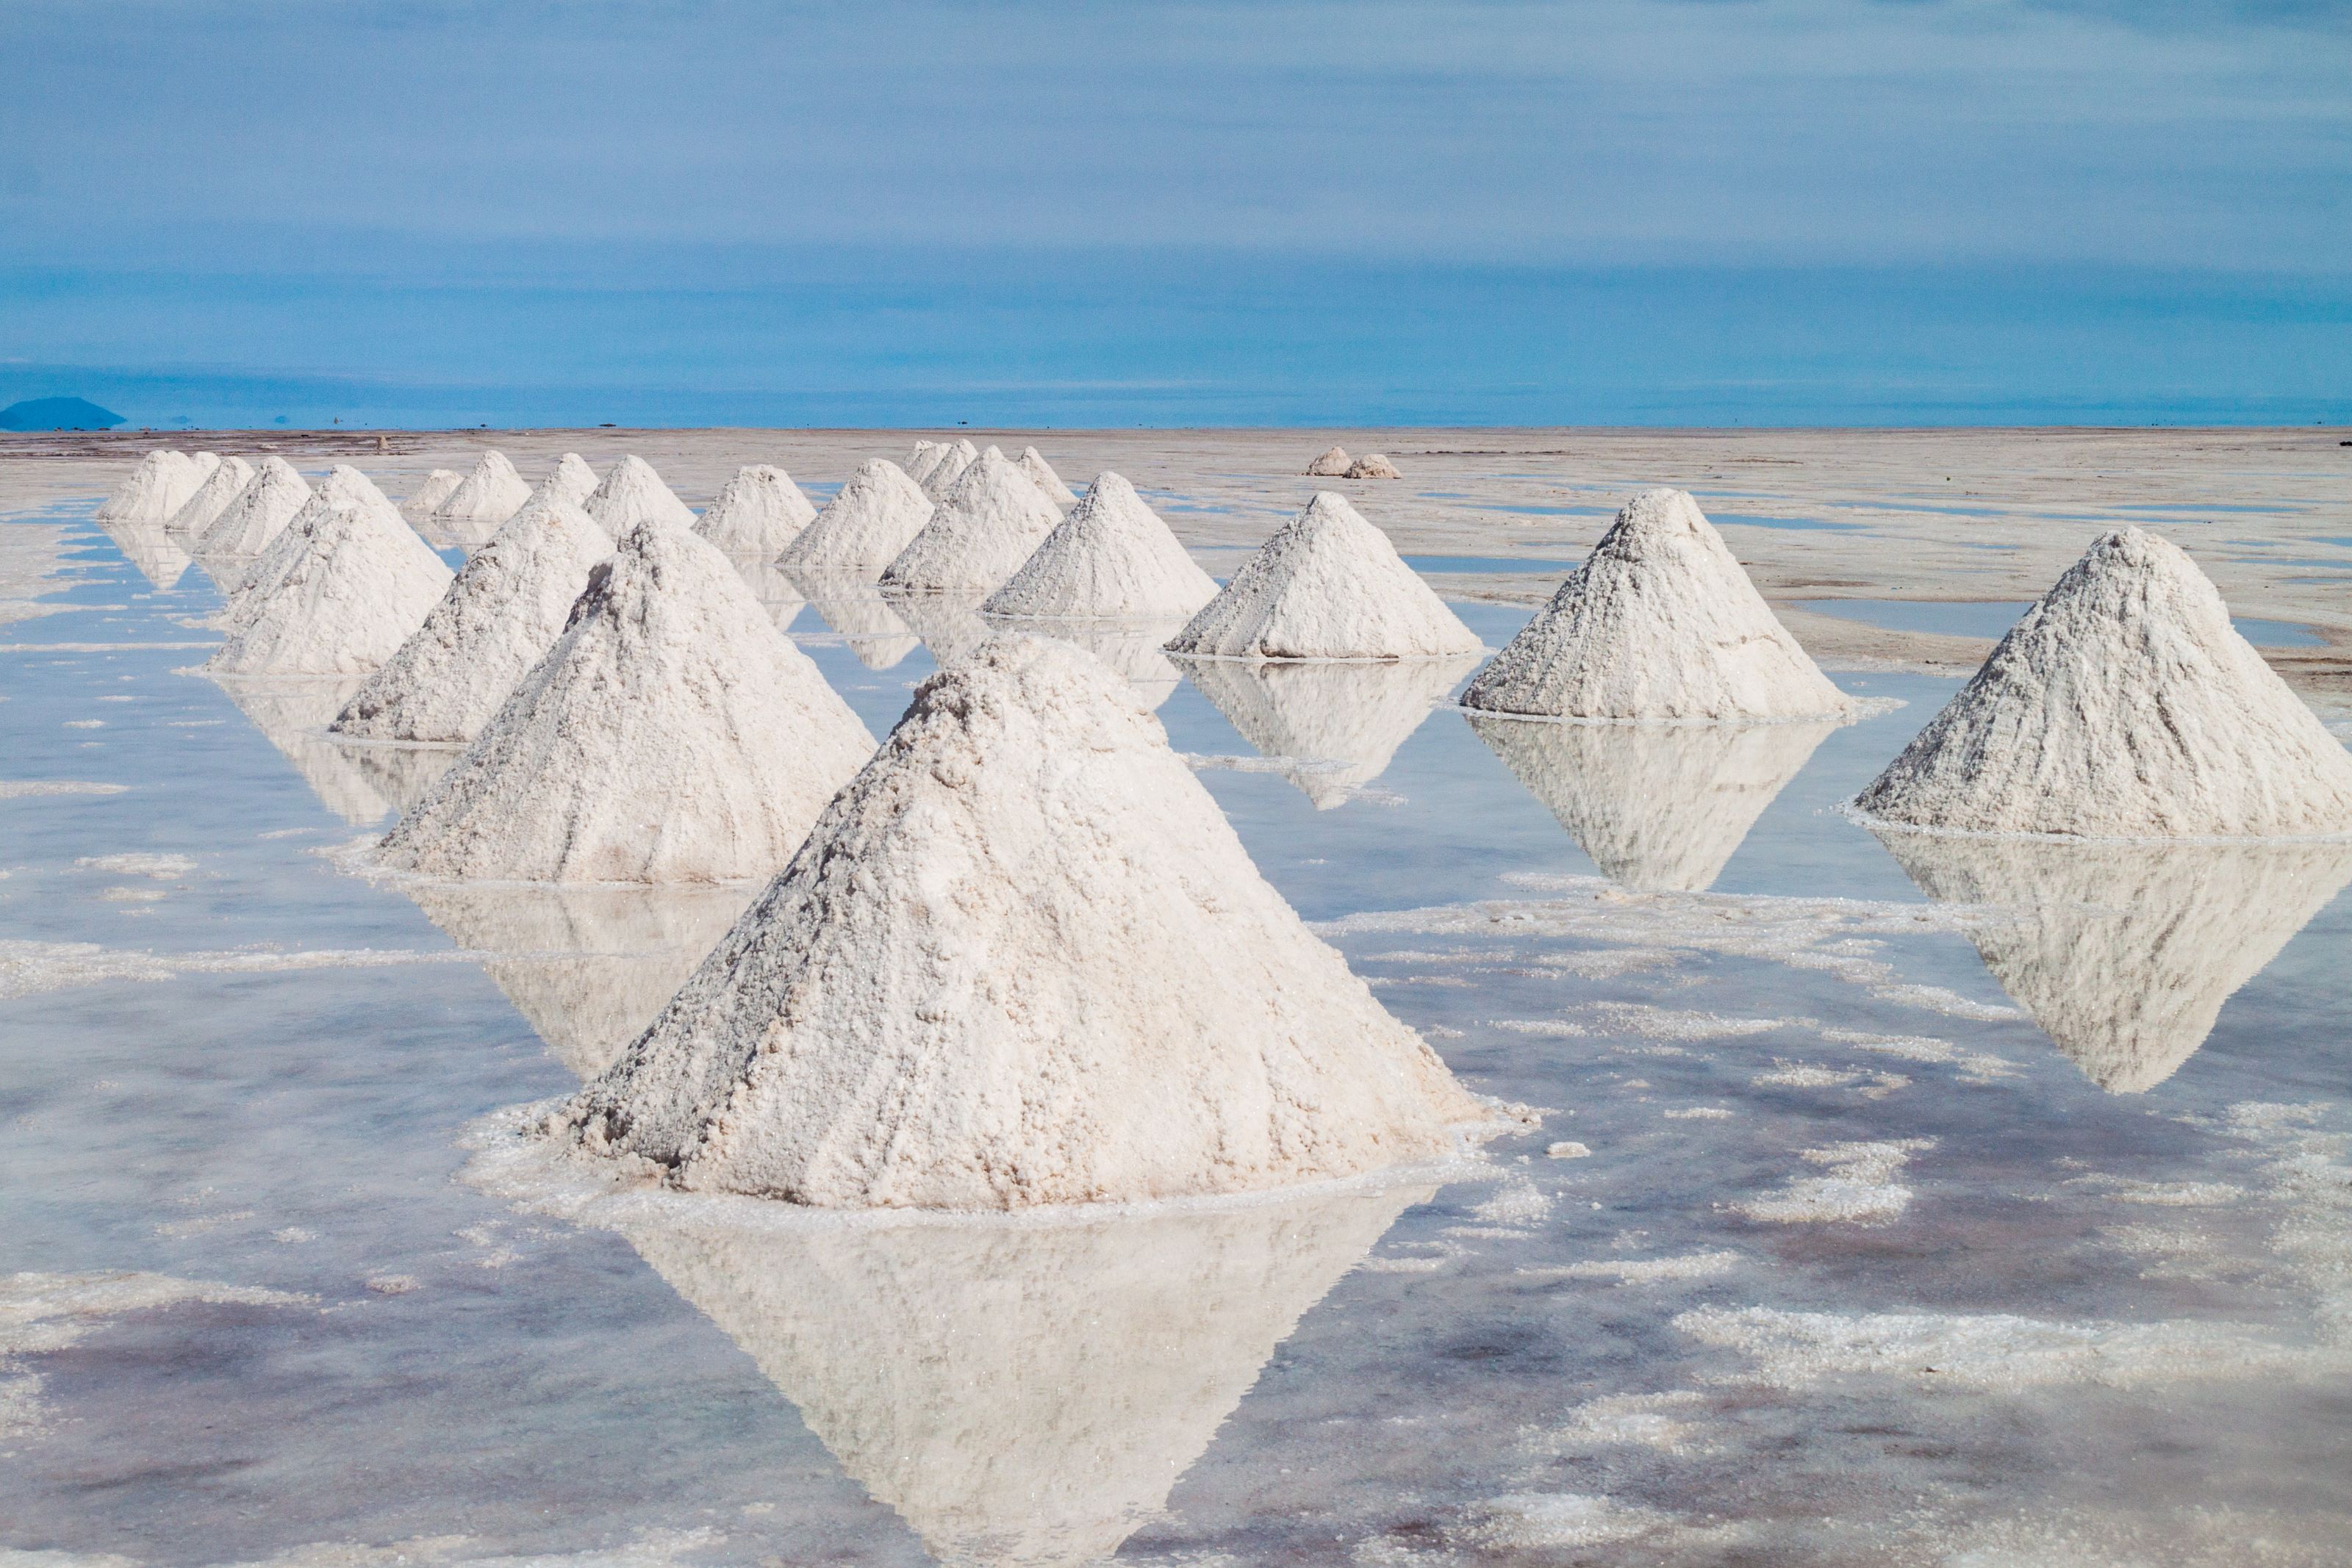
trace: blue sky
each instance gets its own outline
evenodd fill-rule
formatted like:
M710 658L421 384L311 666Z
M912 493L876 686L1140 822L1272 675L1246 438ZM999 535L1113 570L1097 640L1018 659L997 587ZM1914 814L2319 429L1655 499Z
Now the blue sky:
M14 0L0 11L0 396L89 395L142 422L1002 423L2340 422L2352 417L2352 4L1977 0L1591 0L1591 4L857 5Z

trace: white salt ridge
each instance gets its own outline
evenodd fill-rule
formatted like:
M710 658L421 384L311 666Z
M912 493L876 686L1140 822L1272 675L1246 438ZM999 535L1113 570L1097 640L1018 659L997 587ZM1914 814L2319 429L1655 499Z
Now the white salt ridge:
M1829 681L1774 616L1727 545L1687 493L1655 488L1633 497L1584 562L1463 694L1465 706L1528 716L1615 720L1777 720L1850 716L1855 703Z
M366 476L347 465L336 465L311 491L300 508L252 559L236 580L225 585L226 608L220 623L232 632L250 624L257 610L312 549L315 526L335 510L351 507L364 509L380 518L387 530L411 533L404 519Z
M264 457L251 478L195 541L195 553L210 557L256 556L269 545L313 497L311 487L290 465L274 455Z
M255 476L255 468L242 458L234 455L222 459L190 497L164 523L165 530L176 538L194 540L204 534Z
M280 581L247 599L243 623L205 664L208 672L238 675L345 674L374 669L394 654L446 591L454 575L435 552L387 507L343 504L307 528L308 546Z
M122 484L103 501L92 515L96 521L167 521L208 478L212 465L200 461L206 454L194 457L173 450L161 449L147 452Z
M722 488L694 526L696 532L728 554L772 558L791 544L815 517L816 512L783 468L767 465L744 465Z
M436 518L449 522L496 526L509 520L530 497L531 489L502 452L494 449L484 452L470 473L445 497L433 513Z
M928 496L936 501L944 501L951 493L968 468L979 460L982 454L967 438L942 447L919 483Z
M1866 816L1891 823L1987 833L2044 833L2110 838L2312 836L2352 833L2352 756L2233 627L2218 591L2182 550L2136 527L2103 536L2014 626L1971 680L1854 802Z
M1034 444L1025 447L1014 463L1049 499L1064 507L1075 505L1079 499Z
M596 567L563 632L436 787L383 840L383 861L393 868L441 877L553 882L716 882L770 875L791 857L825 802L871 756L874 740L810 662L775 627L724 557L688 530L646 520L624 536L612 559Z
M469 559L420 626L352 698L329 727L336 733L361 738L417 742L470 742L560 636L594 565L612 555L612 542L576 504L556 501L525 508Z
M1168 646L1171 653L1205 657L1269 660L1430 658L1480 652L1483 644L1400 558L1388 538L1337 494L1319 491L1299 516L1276 531Z
M1351 465L1351 458L1343 447L1335 444L1311 461L1304 472L1310 476L1328 477L1345 477Z
M1216 583L1191 559L1184 548L1123 476L1108 471L1097 476L1086 496L982 607L985 614L1011 617L1094 619L1161 616L1189 618L1217 594Z
M583 505L587 514L617 540L646 521L691 530L697 516L673 493L649 464L633 455L625 456L614 465Z
M400 505L402 512L412 517L430 517L457 488L467 477L455 470L436 468L430 471L423 482Z
M1359 1173L1451 1152L1451 1127L1484 1115L1414 1032L1394 1019L1258 873L1223 813L1171 750L1159 724L1108 670L1071 646L1045 641L997 639L965 663L926 680L880 753L827 810L803 847L646 1034L551 1123L592 1151L643 1157L686 1188L726 1190L823 1207L982 1210L1239 1192Z
M828 504L782 551L777 562L789 570L831 573L874 573L889 565L925 528L933 517L934 503L908 476L887 461L874 460L862 465Z
M1063 521L1062 513L993 445L971 463L925 526L882 573L882 584L914 591L971 590L992 591L1004 583Z

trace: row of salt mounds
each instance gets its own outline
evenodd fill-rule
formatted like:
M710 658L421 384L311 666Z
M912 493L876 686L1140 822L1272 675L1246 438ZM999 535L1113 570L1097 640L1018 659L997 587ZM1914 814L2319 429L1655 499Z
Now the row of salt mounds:
M688 1188L727 1190L818 1206L990 1209L1239 1192L1359 1173L1451 1151L1451 1128L1484 1116L1417 1034L1396 1020L1261 876L1222 812L1122 681L1077 649L1050 642L997 638L965 663L927 679L881 751L832 804L791 863L627 1054L551 1119L551 1129L595 1152L642 1157Z
M170 516L164 524L165 532L176 538L193 540L202 536L251 481L257 470L241 456L224 456L188 499Z
M927 496L938 502L946 498L969 467L978 461L982 452L968 439L961 439L953 444L938 446L919 473L910 471L909 475L923 489Z
M790 545L817 516L815 510L782 467L768 465L744 465L719 492L694 526L695 531L717 548L731 555L772 558Z
M1004 583L1063 521L1062 512L998 448L992 446L978 456L935 510L928 525L886 569L880 580L885 586L912 591L993 590Z
M338 734L375 740L453 743L471 741L562 633L593 567L612 554L613 542L577 505L561 500L527 507L469 559L420 626L352 698L329 727Z
M145 454L127 478L93 511L93 521L167 521L202 486L220 459L210 452L193 455L168 449L156 449Z
M1847 718L1855 703L1831 683L1776 618L1722 538L1687 493L1661 487L1633 497L1581 566L1464 692L1464 706L1507 715L1616 721L1707 721Z
M2352 833L2352 757L2233 626L2218 591L2181 549L2137 527L2104 535L2009 632L1979 671L1854 802L1866 816L1895 825L1997 833L2045 833L2098 837L2260 837Z
M440 877L558 882L724 881L771 875L792 856L826 801L872 755L873 738L810 661L774 625L724 556L688 531L646 520L623 537L612 559L594 568L562 635L512 692L452 768L383 841L383 861L394 868Z
M312 497L312 488L289 463L274 455L264 457L252 477L194 542L194 553L206 556L232 557L257 555L274 541Z
M612 537L617 540L646 521L690 530L696 523L696 514L680 500L648 463L632 455L620 459L582 505L589 516Z
M866 462L780 555L778 563L790 571L870 573L888 566L928 526L935 509L933 502L906 473L884 459Z
M250 605L245 623L214 654L205 667L213 673L239 675L342 674L373 669L391 657L439 600L453 579L447 565L378 497L376 504L335 503L324 515L301 525L306 547L281 579Z
M1432 658L1480 652L1482 643L1404 563L1384 534L1334 492L1318 492L1298 517L1276 531L1167 646L1175 654L1255 660Z
M436 468L431 470L416 489L400 503L400 508L407 517L428 517L462 485L466 476L451 469Z
M531 489L502 452L494 449L484 452L472 471L440 502L432 514L436 520L454 523L500 525L512 517L530 497Z
M241 576L224 584L226 604L219 623L232 632L249 625L256 612L310 551L310 528L332 510L344 507L373 507L391 524L406 527L397 511L363 473L347 465L335 465L309 493L309 499L246 566Z
M1181 544L1122 476L1107 471L1097 477L1085 497L1009 580L980 606L983 613L1009 617L1083 619L1151 616L1189 618L1216 595L1217 584L1191 559Z
M1014 463L1047 497L1057 505L1066 507L1076 504L1079 498L1062 479L1034 444L1025 447Z

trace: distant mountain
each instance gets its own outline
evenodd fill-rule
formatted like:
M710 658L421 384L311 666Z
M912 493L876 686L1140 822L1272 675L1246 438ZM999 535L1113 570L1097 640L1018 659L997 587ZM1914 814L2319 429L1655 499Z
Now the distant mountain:
M39 431L66 429L101 430L123 423L125 418L79 397L53 397L21 401L0 409L0 431Z

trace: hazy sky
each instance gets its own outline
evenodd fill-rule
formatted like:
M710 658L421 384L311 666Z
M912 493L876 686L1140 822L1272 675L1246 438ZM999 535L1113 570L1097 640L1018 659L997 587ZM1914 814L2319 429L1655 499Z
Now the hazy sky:
M1603 0L1590 4L654 5L8 1L0 34L0 397L81 392L140 419L684 420L1148 422L2347 418L2352 396L2352 3Z

